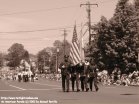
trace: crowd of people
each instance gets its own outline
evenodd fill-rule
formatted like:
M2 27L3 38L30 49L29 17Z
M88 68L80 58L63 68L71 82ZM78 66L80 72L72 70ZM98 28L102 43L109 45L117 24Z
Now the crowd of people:
M139 86L139 71L137 70L134 71L134 72L127 74L122 74L119 68L117 67L113 70L111 74L109 74L107 70L99 71L99 70L93 61L85 60L85 62L80 61L79 63L75 65L72 63L68 61L68 57L65 57L65 58L64 62L61 63L59 67L61 71L62 72L57 73L41 74L40 73L40 77L43 77L49 80L54 80L63 82L62 83L62 88L64 92L69 92L71 85L72 91L76 91L75 90L78 92L82 90L83 91L92 91L94 86L96 91L98 91L99 90L98 85L119 85L130 86L132 85ZM0 70L0 79L15 80L19 81L20 82L34 82L34 80L38 80L38 75L22 65L19 67L18 67L14 70L8 70L6 69L2 70L4 71Z
M25 71L17 70L19 71L15 70L8 70L4 71L0 71L0 79L10 80L17 81L22 82L20 81L26 82L30 82L28 81L34 82L34 79L37 79L37 76L30 71L26 70Z
M16 80L17 78L17 73L13 71L8 69L8 67L7 67L3 69L1 67L0 72L0 79L12 80Z
M135 71L129 74L120 74L122 73L116 74L116 72L114 76L114 72L113 70L112 74L108 74L108 71L106 70L100 71L97 69L98 70L97 75L97 83L100 85L115 85L119 86L117 85L129 86L136 85L134 86L139 86L139 71ZM59 81L63 80L61 78L61 74L59 73L51 73L47 74L41 74L40 77L43 78L48 79L46 80ZM71 78L70 79L71 81Z
M104 70L100 72L99 70L98 75L98 82L102 84L103 85L115 85L119 86L117 85L132 86L133 85L138 86L139 84L139 71L137 71L137 70L131 73L127 74L121 74L121 72L117 70L114 70L111 74L107 74L109 73L105 70Z
M34 82L34 78L35 80L37 76L36 75L34 71L33 72L31 68L34 68L30 66L32 65L29 65L25 60L21 60L21 62L19 66L17 67L15 67L11 69L11 68L6 66L6 67L1 68L0 73L0 79L12 80L16 80L20 82L22 81L25 82L30 82L28 81Z
M85 60L85 62L80 61L78 64L74 65L68 61L68 57L65 57L65 58L64 62L60 64L61 73L62 87L63 91L69 92L70 84L71 82L72 91L75 91L75 82L76 84L76 91L79 92L80 90L85 91L92 91L94 86L96 91L99 91L98 84L107 85L115 85L134 86L132 85L138 86L139 84L139 71L137 70L134 71L134 72L127 74L123 74L118 66L115 66L115 67L111 74L106 70L100 71L99 70L93 60ZM57 78L55 79L59 79L61 78ZM80 85L80 89L79 87Z
M127 74L120 74L122 73L114 70L112 73L113 74L108 74L108 71L107 70L99 71L97 68L97 83L101 84L102 85L118 85L116 86L121 85L128 86L135 85L139 85L139 71L135 71L131 73ZM33 76L34 75L30 72L21 71L19 72L20 71L9 70L1 71L0 69L0 79L15 80L20 81L18 82L24 81L22 82L32 81L36 80L34 79L38 80L38 78L37 74ZM42 74L38 76L49 80L57 81L61 81L62 80L60 72L58 73L56 73ZM24 79L23 77L24 74ZM71 78L70 79L71 81Z

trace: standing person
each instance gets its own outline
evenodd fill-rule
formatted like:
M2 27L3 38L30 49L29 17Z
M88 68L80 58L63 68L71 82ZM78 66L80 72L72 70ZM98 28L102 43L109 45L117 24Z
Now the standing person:
M81 88L83 92L84 90L84 78L83 73L84 69L84 65L82 61L80 61L76 66L76 80L77 88L77 92L79 92L80 91L79 86L79 81L81 81Z
M31 65L31 82L34 82L35 74L35 67L32 63Z
M85 79L84 68L84 62L83 64L82 59L79 64L77 66L78 70L80 74L81 87L82 91L84 91L84 83Z
M113 82L115 85L118 79L118 71L121 69L119 69L117 64L116 64L114 69L112 73L113 73L114 77L114 82Z
M34 82L34 77L35 75L32 71L31 76L31 82Z
M28 82L29 81L28 72L26 69L24 75L25 73L25 82Z
M74 84L75 86L76 76L76 69L75 65L71 64L71 81L72 87L72 91L74 91L74 86L75 88Z
M20 70L18 73L18 81L21 82L22 78L22 74Z
M34 82L34 75L32 71L30 71L32 70L28 71L28 75L31 82Z
M67 92L69 92L69 87L70 73L70 63L68 59L68 56L64 56L64 62L60 64L60 67L59 67L61 70L62 84L62 88L64 93L66 89Z
M25 71L22 72L23 77L22 75L23 79L23 82L27 81L26 80Z
M96 69L97 69L95 64L93 60L90 61L89 72L89 79L90 89L92 92L93 88L93 83L94 81L95 90L98 91L99 89L97 85L97 73Z
M86 89L86 93L89 89L88 86L89 72L89 66L90 64L88 60L86 60L84 66L84 71L85 77L84 84Z

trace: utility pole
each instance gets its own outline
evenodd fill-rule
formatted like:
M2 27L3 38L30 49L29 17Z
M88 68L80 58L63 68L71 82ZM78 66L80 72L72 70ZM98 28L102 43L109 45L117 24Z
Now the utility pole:
M59 60L59 48L57 46L56 52L57 50L56 57L56 73L58 73Z
M89 0L86 4L80 4L80 8L82 6L87 6L88 19L88 23L89 35L89 46L91 43L91 7L92 5L96 5L98 8L98 4L90 4Z
M65 52L66 48L65 42L66 43L67 30L65 29L61 31L63 31L65 33L63 34L64 38L64 57L66 54Z
M138 35L138 39L137 46L138 58L138 67L139 65L139 32ZM139 31L139 21L137 24L137 31Z

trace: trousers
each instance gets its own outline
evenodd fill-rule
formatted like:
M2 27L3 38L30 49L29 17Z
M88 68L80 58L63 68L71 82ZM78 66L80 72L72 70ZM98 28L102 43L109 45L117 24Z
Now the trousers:
M94 86L96 90L98 89L97 82L97 78L95 77L90 77L89 79L90 89L92 92L93 88L93 84L94 82Z
M69 91L69 82L70 78L69 74L65 75L61 75L62 77L62 87L63 91L66 91L64 90Z

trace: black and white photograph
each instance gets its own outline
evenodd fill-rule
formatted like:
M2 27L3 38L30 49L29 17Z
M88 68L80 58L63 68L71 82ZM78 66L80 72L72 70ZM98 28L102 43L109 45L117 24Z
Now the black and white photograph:
M139 102L139 0L0 0L0 104L138 104Z

